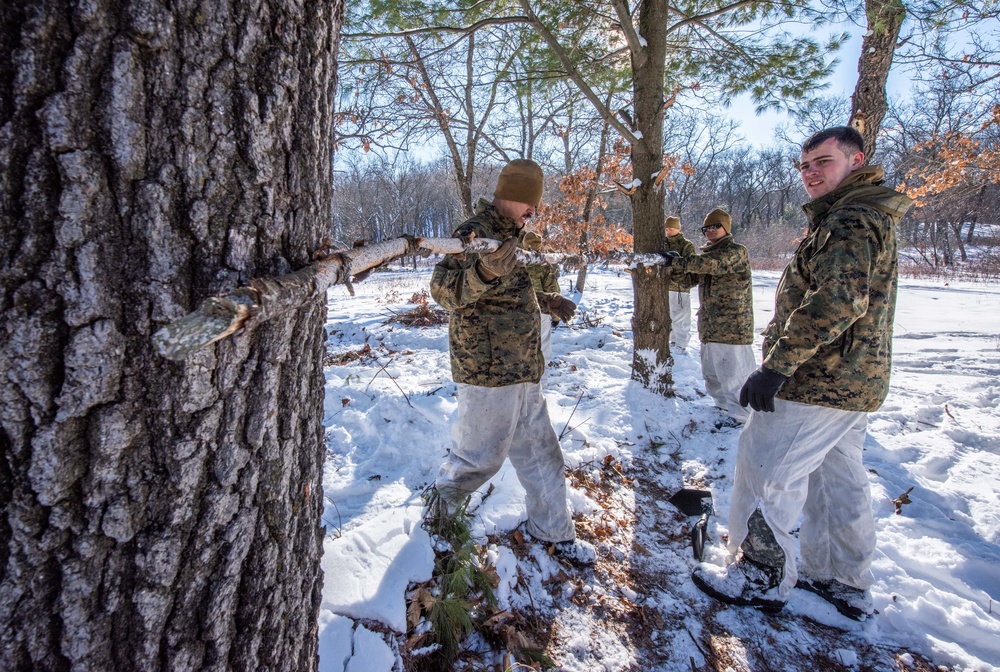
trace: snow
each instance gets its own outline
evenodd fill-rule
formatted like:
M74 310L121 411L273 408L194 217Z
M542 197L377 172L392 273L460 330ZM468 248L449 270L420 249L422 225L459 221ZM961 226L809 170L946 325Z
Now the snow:
M864 667L863 644L893 645L957 670L1000 671L1000 521L1000 286L903 278L897 305L891 390L883 408L871 414L864 458L869 469L878 537L872 594L878 615L863 623L848 622L818 596L796 589L785 611L845 633L834 646L794 630L783 631L753 610L723 607L713 617L730 635L728 654L742 666L752 655L747 648L766 630L776 642L817 652L845 667ZM326 369L325 420L328 450L324 473L326 539L319 644L321 671L356 672L399 670L401 663L389 644L406 637L405 592L408 583L430 579L434 559L429 537L420 525L423 489L431 483L450 443L451 417L456 407L447 349L447 327L408 328L385 320L412 307L405 299L429 286L430 270L380 272L356 286L356 298L337 286L328 292L328 343L331 354L360 350L367 342L376 357ZM606 458L663 466L665 484L708 483L718 515L710 518L707 560L721 563L738 429L714 430L720 415L703 391L696 336L688 352L674 352L675 397L658 397L631 380L632 286L627 272L592 268L583 296L570 293L573 277L560 278L565 295L580 303L573 327L553 330L554 361L543 380L550 412L570 469ZM705 657L692 643L704 626L698 615L714 604L690 583L691 555L653 545L646 550L671 572L672 593L635 583L614 589L584 581L575 599L597 603L617 600L648 605L683 617L684 637L663 629L653 639L677 656L676 665L656 669L685 670ZM627 641L589 621L579 608L559 613L558 664L564 670L625 670L636 661ZM491 481L495 491L475 505L478 537L514 529L523 519L523 492L509 463ZM487 554L501 581L496 592L503 610L522 603L518 561L509 547L491 544ZM758 335L771 316L778 272L754 273L755 324ZM522 578L537 605L552 600L540 583L559 569L539 547L534 558L539 573ZM570 506L579 514L592 517L599 508L587 492L570 487ZM603 543L598 550L610 562L628 562L629 549ZM664 525L676 528L672 507L657 501ZM913 486L900 515L892 501ZM590 317L593 326L583 329L580 316Z
M389 672L392 668L396 661L395 655L383 640L381 636L360 625L355 632L354 653L347 664L345 672Z

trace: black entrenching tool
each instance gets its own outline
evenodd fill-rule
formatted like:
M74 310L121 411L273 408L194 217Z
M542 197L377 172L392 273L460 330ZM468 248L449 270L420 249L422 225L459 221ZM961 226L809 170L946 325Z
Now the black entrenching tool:
M701 516L692 528L691 533L692 546L695 560L701 563L703 555L703 551L707 535L706 529L709 516L714 513L711 492L703 490L685 488L674 494L668 501L687 516Z

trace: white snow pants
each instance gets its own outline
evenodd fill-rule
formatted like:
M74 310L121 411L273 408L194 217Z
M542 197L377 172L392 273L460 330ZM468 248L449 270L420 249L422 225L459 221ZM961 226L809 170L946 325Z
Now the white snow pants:
M545 399L538 383L521 383L499 387L488 387L458 384L458 405L457 420L453 432L453 446L436 479L436 487L445 499L454 503L463 499L495 475L508 456L526 493L527 531L534 537L551 543L575 539L575 529L568 506L563 454L550 420Z
M744 423L749 416L749 409L739 406L739 393L746 380L757 368L754 352L752 345L735 345L707 342L701 344L701 361L703 376L708 394L715 400L716 405L737 421Z
M552 319L550 315L541 313L541 349L543 354L543 358L546 365L552 358Z
M691 331L691 298L689 292L681 292L669 291L668 295L669 311L671 322L671 335L672 341L678 348L687 348L690 341Z
M739 443L729 519L728 561L732 562L747 536L749 518L758 508L784 553L785 565L779 593L785 599L797 581L795 540L791 535L801 512L803 519L799 534L803 574L815 580L835 580L862 589L868 588L874 580L870 569L875 549L875 531L868 477L862 462L862 450L867 428L867 413L842 410L775 399L775 412L753 412L743 428Z

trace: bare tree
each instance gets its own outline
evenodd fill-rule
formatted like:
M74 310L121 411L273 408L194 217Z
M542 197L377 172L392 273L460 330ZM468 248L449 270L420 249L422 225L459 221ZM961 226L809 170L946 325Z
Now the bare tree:
M966 244L972 241L976 223L993 219L997 213L996 184L1000 183L1000 171L994 163L1000 149L1000 127L993 120L1000 103L996 92L969 91L964 81L946 75L949 66L939 66L940 77L924 83L910 102L890 107L882 138L892 179L905 183L906 191L916 198L916 206L911 214L900 223L902 236L923 263L932 268L953 266L968 259ZM986 165L977 165L981 158Z
M451 164L445 157L429 164L421 164L401 153L393 164L381 161L377 156L356 154L339 162L334 179L333 239L346 247L358 239L376 242L406 234L417 236L441 237L450 235L464 217L461 201L457 194Z
M665 122L665 152L677 157L679 163L671 172L665 195L665 204L668 214L678 215L685 224L697 224L703 216L718 205L719 188L725 180L725 169L720 172L719 168L726 152L733 148L739 138L737 134L738 123L721 115L701 114L686 110L677 110Z
M156 357L149 336L160 326L186 313L204 298L258 275L284 273L306 263L326 232L330 207L332 97L342 2L270 0L216 4L96 1L89 3L2 3L0 26L0 338L0 511L0 670L316 670L317 616L320 598L322 415L325 300L319 295L300 311L281 316L243 339L219 343L181 365Z

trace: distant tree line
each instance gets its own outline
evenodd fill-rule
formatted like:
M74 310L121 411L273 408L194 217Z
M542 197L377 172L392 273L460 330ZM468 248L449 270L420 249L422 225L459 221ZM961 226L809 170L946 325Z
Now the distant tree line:
M1000 174L992 166L969 167L950 154L951 165L943 166L940 154L947 141L975 139L975 152L966 152L965 163L1000 149L1000 125L993 119L998 101L964 94L946 79L936 79L910 101L893 103L884 122L875 161L885 167L887 184L906 187L917 199L917 205L903 221L899 233L905 246L904 263L916 272L973 264L975 273L994 278L1000 266ZM849 100L822 99L789 126L780 128L770 145L756 146L746 141L725 114L712 115L702 112L675 110L665 124L665 147L674 160L665 191L664 211L681 217L686 235L697 243L701 238L698 228L705 214L715 207L725 207L733 214L735 235L749 247L758 268L780 268L807 224L800 206L808 200L795 168L799 142L813 131L847 118ZM445 157L420 163L401 152L394 162L377 153L346 152L339 157L334 186L333 236L346 244L356 239L381 240L405 233L422 236L447 236L466 215L450 163ZM594 164L577 156L573 162L544 162L548 178L544 207L535 224L550 241L549 249L577 253L587 179L595 180ZM627 204L613 148L603 156L604 174L596 183L595 213L589 215L603 231L632 233L631 211ZM499 164L489 164L474 175L473 194L488 197ZM601 252L630 243L618 233L608 234L591 231L591 251ZM936 191L927 187L935 178L945 185ZM581 180L563 179L570 175L583 175Z
M345 73L339 92L334 138L338 148L333 237L379 239L402 232L441 235L469 214L503 162L518 157L533 158L547 169L546 208L536 222L557 249L600 254L614 247L655 248L663 233L650 230L666 214L678 214L694 239L703 214L720 205L732 211L736 234L751 247L759 264L780 263L806 224L799 206L806 200L794 166L800 141L819 128L850 123L861 129L870 159L885 166L888 184L905 187L919 202L900 227L914 264L932 269L968 263L970 245L989 238L985 224L997 222L998 152L1000 47L990 32L1000 14L996 4L835 0L797 9L817 27L836 28L844 18L867 17L857 87L851 98L821 98L805 82L820 82L829 64L819 57L836 49L848 34L829 34L827 44L805 39L787 53L775 50L773 69L740 71L740 58L725 58L697 38L708 15L695 12L688 29L672 25L666 55L653 52L643 20L659 16L662 2L620 3L478 3L457 13L449 3L402 0L372 0L349 7L342 56ZM739 92L760 109L786 109L794 119L767 144L746 141L725 113ZM884 80L896 62L921 84L910 101L886 100ZM740 54L785 43L764 41Z

